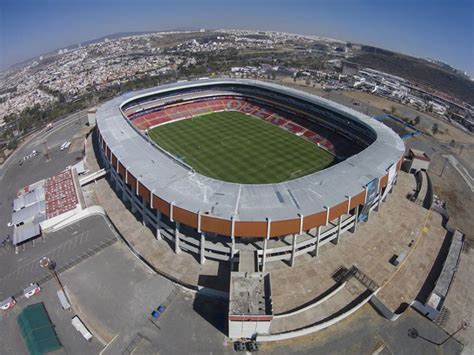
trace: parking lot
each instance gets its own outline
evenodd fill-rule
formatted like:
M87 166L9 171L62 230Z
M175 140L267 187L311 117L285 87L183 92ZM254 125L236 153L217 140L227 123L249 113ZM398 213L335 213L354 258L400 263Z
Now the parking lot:
M60 269L78 262L88 256L116 242L117 238L109 228L104 218L99 216L93 216L80 221L55 232L47 234L44 238L45 242L40 239L36 239L35 246L31 243L27 245L26 249L17 255L10 248L6 247L0 249L0 299L14 295L26 287L32 282L38 281L48 275L48 271L41 268L39 264L39 259L45 255L57 263L57 268Z
M50 280L43 286L40 294L29 299L23 297L18 299L15 307L5 312L0 312L0 336L1 354L13 354L18 355L29 354L17 324L16 318L26 306L37 303L43 302L63 348L54 353L57 354L75 354L79 355L86 354L98 354L104 346L94 337L89 343L75 330L71 324L71 319L74 315L74 312L62 309L56 293L59 287L55 280Z

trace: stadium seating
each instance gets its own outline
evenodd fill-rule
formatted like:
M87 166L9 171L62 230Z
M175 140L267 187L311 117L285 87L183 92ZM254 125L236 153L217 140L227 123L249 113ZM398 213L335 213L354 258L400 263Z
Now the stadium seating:
M252 115L296 134L301 135L310 140L337 156L342 157L352 155L357 144L345 135L339 134L337 130L324 126L304 112L291 112L282 105L272 105L265 99L261 100L222 95L218 97L196 98L190 101L153 107L154 102L147 105L145 110L142 105L136 105L132 108L127 110L126 117L140 130L146 130L170 121L188 118L206 113L227 110L233 110Z

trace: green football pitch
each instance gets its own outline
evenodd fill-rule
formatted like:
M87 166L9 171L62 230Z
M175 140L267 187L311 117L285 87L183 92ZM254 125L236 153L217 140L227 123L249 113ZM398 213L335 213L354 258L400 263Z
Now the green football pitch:
M170 123L153 128L148 133L150 137L163 148L192 167L201 174L224 181L247 184L258 184L275 183L294 179L324 169L332 164L335 157L312 142L262 120L239 112L218 112L197 116L193 118Z

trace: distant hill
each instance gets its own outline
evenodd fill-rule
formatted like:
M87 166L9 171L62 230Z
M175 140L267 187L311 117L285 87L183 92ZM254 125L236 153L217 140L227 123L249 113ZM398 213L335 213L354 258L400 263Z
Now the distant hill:
M430 87L434 89L447 94L474 105L474 82L465 77L454 72L443 68L426 60L413 57L369 46L362 46L362 50L350 61L360 64L363 67L367 67L399 76Z

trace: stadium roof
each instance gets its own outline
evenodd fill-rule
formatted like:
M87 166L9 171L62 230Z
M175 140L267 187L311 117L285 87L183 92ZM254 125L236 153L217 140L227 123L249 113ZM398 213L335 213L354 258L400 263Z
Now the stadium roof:
M403 142L396 133L380 122L354 110L320 97L290 88L265 82L239 79L208 79L176 83L145 90L124 94L109 101L97 109L97 124L103 138L113 153L132 175L156 195L174 205L195 213L208 213L213 216L228 219L234 216L239 221L253 221L269 219L280 220L297 218L298 214L307 215L324 210L326 206L332 206L360 193L368 182L385 175L390 167L400 159L405 149ZM268 90L298 98L344 115L349 119L359 121L375 132L378 138L364 150L329 168L294 180L274 184L252 185L238 184L216 180L193 171L178 163L156 147L136 130L122 114L120 107L128 101L155 93L165 93L170 90L196 88L205 88L211 85L231 85L240 84Z

